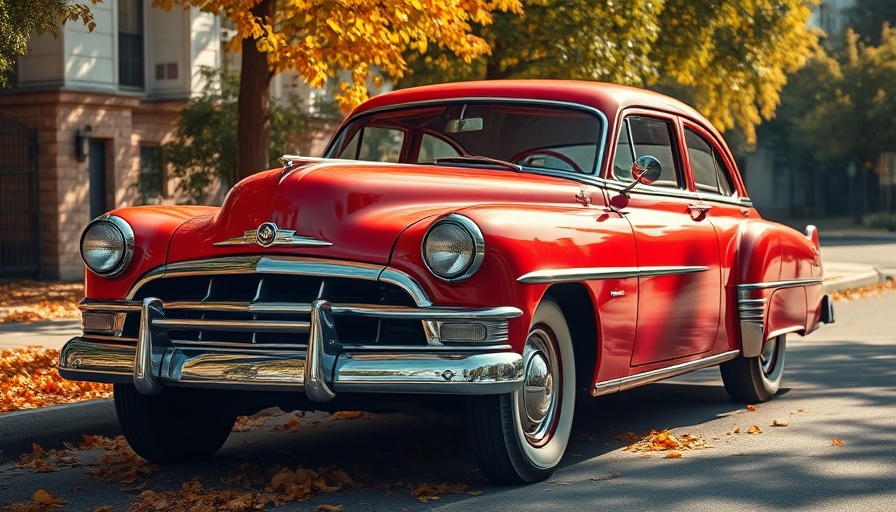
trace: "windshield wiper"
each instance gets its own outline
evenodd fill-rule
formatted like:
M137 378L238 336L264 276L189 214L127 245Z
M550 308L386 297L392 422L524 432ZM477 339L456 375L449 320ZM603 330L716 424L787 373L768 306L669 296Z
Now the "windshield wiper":
M522 166L502 160L476 155L459 155L455 156L437 158L433 161L435 165L446 164L454 164L475 163L488 164L516 172L522 172Z

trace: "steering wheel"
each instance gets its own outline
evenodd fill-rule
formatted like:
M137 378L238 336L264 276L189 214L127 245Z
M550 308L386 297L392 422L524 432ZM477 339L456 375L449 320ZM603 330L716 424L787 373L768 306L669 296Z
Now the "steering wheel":
M584 170L570 157L555 150L534 148L536 149L532 149L526 150L514 156L510 161L513 163L521 165L526 165L532 161L534 156L541 155L552 157L562 161L571 167L576 172L586 174Z

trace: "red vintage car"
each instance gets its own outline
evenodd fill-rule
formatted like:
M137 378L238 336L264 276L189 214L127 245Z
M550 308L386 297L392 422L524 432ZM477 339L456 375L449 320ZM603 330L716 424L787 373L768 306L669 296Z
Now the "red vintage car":
M221 207L137 207L117 209L92 221L82 234L81 255L87 267L82 336L71 339L61 352L59 370L65 378L114 383L115 407L126 438L138 455L153 461L186 461L213 455L226 441L237 416L275 405L285 410L406 409L414 404L463 405L472 449L484 473L499 482L534 482L551 476L566 450L577 400L620 391L710 366L720 366L723 383L734 400L748 403L769 400L781 385L787 333L804 335L833 320L832 302L824 293L817 229L809 225L804 234L762 219L754 208L721 135L694 109L666 96L623 86L571 81L496 81L449 84L402 90L370 99L344 120L321 158L283 157L283 168L261 172L235 185Z

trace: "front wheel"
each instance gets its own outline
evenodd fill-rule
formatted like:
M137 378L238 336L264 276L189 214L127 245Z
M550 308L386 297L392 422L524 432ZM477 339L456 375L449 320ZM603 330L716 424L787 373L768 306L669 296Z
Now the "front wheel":
M228 437L234 425L236 417L222 406L219 400L215 400L204 390L165 388L157 395L142 395L131 384L115 384L113 388L115 410L125 438L130 446L139 456L152 462L165 463L198 461L209 457L219 450Z
M745 403L754 403L767 401L777 393L782 379L785 359L786 335L781 335L766 341L759 356L750 358L740 356L719 366L725 388L733 400Z
M546 479L555 471L568 444L574 412L576 379L574 357L570 332L560 307L552 299L545 299L536 309L523 353L524 383L522 388L510 394L466 397L466 419L472 450L483 473L496 483L529 483Z

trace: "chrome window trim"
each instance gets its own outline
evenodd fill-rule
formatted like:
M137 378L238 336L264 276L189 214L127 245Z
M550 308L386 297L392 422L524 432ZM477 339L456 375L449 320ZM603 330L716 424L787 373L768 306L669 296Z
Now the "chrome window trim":
M633 187L628 193L637 193L652 196L669 197L692 200L697 199L709 202L748 207L752 207L752 203L749 197L713 195L681 189L653 187L644 184ZM600 177L596 177L600 184L609 191L624 192L626 187L621 182Z
M522 283L535 284L573 282L588 280L634 278L689 274L708 271L710 267L702 266L672 266L662 267L602 267L536 270L519 277L517 281Z

